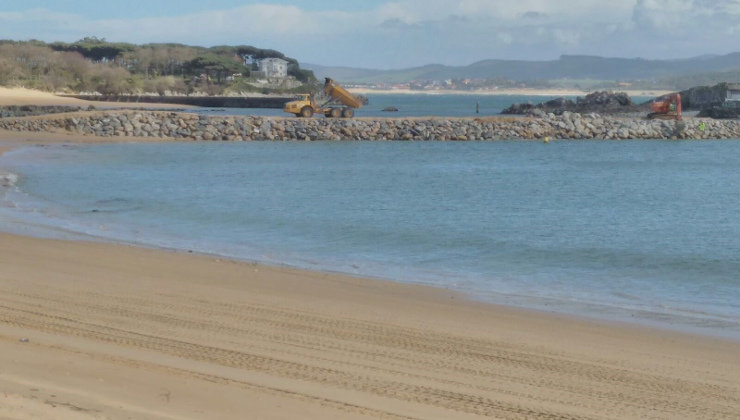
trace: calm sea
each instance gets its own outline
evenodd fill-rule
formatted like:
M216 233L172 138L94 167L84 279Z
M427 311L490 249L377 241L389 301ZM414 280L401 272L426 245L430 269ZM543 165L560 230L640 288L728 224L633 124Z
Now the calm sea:
M0 157L0 167L19 176L1 195L0 221L5 230L49 236L89 235L110 240L221 255L261 262L332 271L432 285L462 291L477 299L519 306L650 324L740 339L740 141L561 141L553 142L501 141L497 142L286 142L127 144L25 148Z
M531 103L535 104L557 98L553 96L484 95L413 94L412 94L368 94L369 104L356 111L356 117L391 117L395 118L433 116L464 117L489 116L498 114L513 103ZM291 116L280 109L222 108L197 108L195 112L207 115L250 115L273 116ZM652 97L632 97L633 102L640 103L652 99ZM381 111L388 107L396 107L399 112L387 112ZM567 97L574 100L576 97Z

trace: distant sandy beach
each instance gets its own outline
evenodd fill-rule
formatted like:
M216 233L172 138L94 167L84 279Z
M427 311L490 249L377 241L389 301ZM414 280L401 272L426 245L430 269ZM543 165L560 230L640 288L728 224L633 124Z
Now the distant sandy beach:
M405 89L379 89L357 88L350 88L349 91L356 94L376 94L380 95L387 94L433 95L438 95L442 94L451 95L467 95L486 96L490 95L527 96L586 96L591 91L559 89L515 89L481 90L472 91L462 90L422 90L424 91ZM614 90L626 93L630 96L660 96L671 92L669 91L653 90Z
M36 90L23 88L14 88L0 87L0 106L27 105L84 107L92 106L98 108L109 108L113 107L126 108L161 108L165 107L180 108L189 108L189 106L177 104L141 103L118 102L90 101L61 96L48 92L44 92Z
M100 418L175 419L267 418L272 419L441 419L504 418L735 419L740 411L740 342L480 303L448 290L333 274L268 266L208 256L103 243L41 239L0 232L0 419L96 419ZM28 145L79 142L114 142L122 139L86 137L69 134L31 134L0 131L0 152ZM44 95L39 101L54 100Z

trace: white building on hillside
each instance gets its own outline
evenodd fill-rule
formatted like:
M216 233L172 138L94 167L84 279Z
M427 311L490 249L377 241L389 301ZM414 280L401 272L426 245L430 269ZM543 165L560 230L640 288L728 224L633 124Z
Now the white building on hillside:
M736 102L740 102L740 84L730 84L728 87L727 96L726 100L729 101Z
M259 72L263 77L272 78L283 78L287 77L288 65L288 61L278 58L264 58L266 59L259 60L257 64L258 64Z

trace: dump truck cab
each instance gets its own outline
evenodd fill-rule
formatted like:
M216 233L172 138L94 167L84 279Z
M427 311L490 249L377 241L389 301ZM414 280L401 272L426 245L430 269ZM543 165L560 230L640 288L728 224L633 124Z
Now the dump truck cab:
M296 116L303 117L307 118L312 116L316 107L316 105L311 94L300 94L296 96L296 100L288 102L284 105L284 112L295 114Z

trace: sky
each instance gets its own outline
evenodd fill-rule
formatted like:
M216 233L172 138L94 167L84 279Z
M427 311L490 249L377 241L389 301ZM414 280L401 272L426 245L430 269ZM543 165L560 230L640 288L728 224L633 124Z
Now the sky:
M202 46L225 45L250 45L278 50L304 63L380 69L403 68L431 64L466 65L485 59L550 60L565 54L578 54L651 59L684 58L708 54L725 54L740 50L740 0L335 0L283 1L191 0L23 0L0 0L0 39L56 41L72 42L87 36L95 36L111 41L136 43L171 42Z

